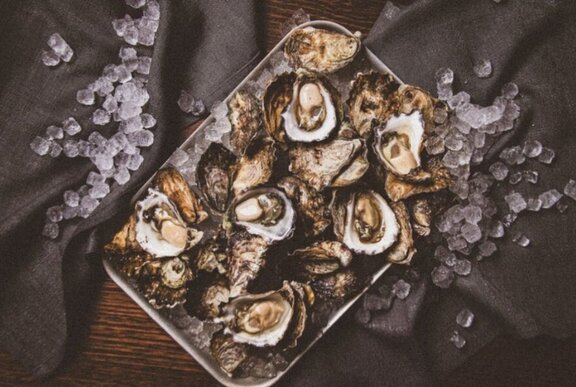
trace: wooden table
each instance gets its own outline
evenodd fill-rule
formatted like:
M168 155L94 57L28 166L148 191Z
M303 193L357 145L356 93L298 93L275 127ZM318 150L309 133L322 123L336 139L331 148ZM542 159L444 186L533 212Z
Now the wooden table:
M61 368L52 378L41 383L33 381L23 368L7 355L0 353L0 385L38 384L59 386L66 385L99 385L103 384L136 385L178 385L203 386L216 384L213 378L182 349L109 279L102 273L102 287L86 318L72 334L70 348ZM446 379L442 383L449 386L576 385L576 338L562 341L548 338L519 342L504 337L498 339L478 353ZM303 0L293 1L272 0L261 3L260 17L264 42L269 51L281 37L280 30L282 23L299 8L303 8L315 19L328 19L342 24L352 30L359 30L366 35L386 1L382 0L349 0L336 2L328 0ZM183 133L183 139L190 132L190 128Z

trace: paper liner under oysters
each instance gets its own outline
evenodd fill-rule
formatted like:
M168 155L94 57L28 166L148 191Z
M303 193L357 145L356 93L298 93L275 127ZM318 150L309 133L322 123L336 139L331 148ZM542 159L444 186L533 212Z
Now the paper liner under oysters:
M361 48L360 34L357 33L351 36L337 32L308 26L293 31L285 43L284 50L285 56L294 68L304 68L310 71L325 73L332 73L348 65L357 55Z

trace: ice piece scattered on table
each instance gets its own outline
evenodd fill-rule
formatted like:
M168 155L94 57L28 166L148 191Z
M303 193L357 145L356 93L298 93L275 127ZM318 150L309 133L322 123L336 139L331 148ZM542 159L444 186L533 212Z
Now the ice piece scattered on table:
M522 247L526 247L530 244L530 240L527 236L520 232L516 232L513 236L511 241Z
M132 154L126 166L129 170L135 171L139 169L144 159L140 154Z
M510 82L503 85L501 89L501 93L504 98L511 100L515 98L518 94L519 90L517 85L514 83Z
M471 262L467 259L460 259L456 261L456 262L453 269L455 273L461 276L468 276L471 272L472 266Z
M529 170L524 170L522 174L524 180L532 184L536 184L538 181L538 179L539 175L537 171Z
M50 222L47 222L44 226L42 231L42 235L46 237L51 239L55 239L58 237L59 233L59 228L58 224Z
M482 210L480 207L473 205L468 205L462 209L463 214L466 221L471 224L477 224L482 218Z
M527 209L530 211L537 212L538 210L539 212L542 207L542 201L538 198L529 198L527 202Z
M433 283L437 286L441 288L449 288L452 283L454 279L454 272L449 268L443 265L440 265L432 270L431 276Z
M88 175L86 180L86 184L93 186L99 185L105 183L105 177L98 173L93 171L91 171Z
M503 181L507 176L509 172L509 170L507 166L503 163L499 161L498 161L494 163L489 167L489 171L495 179L499 181Z
M562 213L566 212L568 208L568 204L563 200L561 200L557 202L556 207L559 212Z
M525 157L522 152L522 148L519 146L514 146L507 148L503 149L499 156L499 158L509 165L519 165L525 162Z
M469 310L470 309L464 308L458 314L456 318L456 321L458 325L464 328L469 328L473 324L475 317L474 313Z
M138 58L138 65L136 69L136 72L140 74L147 75L150 73L151 65L151 57L146 56L142 56Z
M546 147L543 147L539 156L538 157L538 161L545 164L551 164L555 157L555 151L550 148Z
M524 198L520 193L516 192L511 192L511 193L505 196L505 200L507 203L511 211L515 213L519 213L523 211L527 208L527 204L525 199Z
M186 113L190 113L195 116L199 116L205 113L205 105L201 100L197 99L188 91L182 90L179 98L177 102L181 110Z
M120 119L123 120L127 120L133 117L140 115L142 112L142 107L135 104L129 101L125 102L120 105L117 112Z
M153 20L159 20L160 16L160 7L158 1L154 0L147 0L146 6L144 10L144 16Z
M494 220L492 224L489 232L489 236L493 238L500 238L504 236L505 232L504 228L504 224L499 220Z
M130 173L128 169L124 166L119 166L116 171L116 172L113 177L116 182L120 185L124 185L125 184L129 181L130 177Z
M462 349L466 344L466 342L465 338L461 336L459 332L456 329L452 334L450 338L450 342L458 349Z
M555 189L551 189L539 195L539 198L542 202L542 208L547 209L551 208L554 205L558 202L563 195L557 190Z
M99 199L103 198L107 195L108 195L110 191L110 186L106 183L100 183L102 184L97 184L90 188L89 193L88 193L91 198L95 199Z
M523 153L526 157L533 158L538 157L541 153L543 148L541 143L537 140L527 140L524 144L523 149Z
M119 82L123 84L133 79L132 74L128 68L127 68L124 64L115 66L114 70Z
M411 289L411 285L407 282L402 279L399 280L393 284L392 289L393 294L398 298L402 300L404 300L409 294Z
M518 171L513 173L509 176L509 183L515 185L521 182L523 177L523 175L522 171Z
M483 59L475 64L473 68L474 73L480 78L488 78L492 74L492 70L493 70L491 61L487 59Z
M80 125L74 117L69 117L62 122L63 129L68 135L73 136L79 133L82 129Z
M54 206L52 206L47 209L46 214L47 219L51 222L56 223L60 222L63 218L63 207L58 205Z
M77 91L76 98L79 103L83 105L88 105L86 106L93 105L95 102L95 96L93 91L89 89L84 89Z
M447 239L448 244L448 248L452 251L455 251L460 250L466 248L467 244L466 240L461 236L452 236Z
M497 247L495 243L489 240L486 240L478 245L479 252L482 257L487 257L491 256L497 251Z
M502 220L503 225L507 228L511 227L513 223L517 220L518 216L518 214L513 212L510 212L503 217Z
M99 204L98 200L88 195L82 197L80 204L80 211L79 213L81 217L86 218L94 211Z
M132 133L127 134L128 140L134 144L139 147L148 147L152 145L154 141L154 133L148 130L143 129Z
M46 135L48 139L61 139L64 137L64 133L62 128L54 125L51 125L46 128Z
M70 139L66 139L62 144L63 152L66 157L73 158L78 156L79 154L78 141Z
M65 62L69 62L72 58L74 53L72 49L68 44L58 33L55 33L50 36L48 40L48 44L57 56L61 58Z
M44 65L51 67L57 66L59 64L61 60L60 58L54 51L50 50L43 50L42 52L41 59Z
M570 179L567 183L564 188L564 194L574 200L576 200L576 181L572 179Z
M479 226L475 224L466 223L462 226L461 230L461 234L465 240L469 243L474 243L478 241L482 238L482 231Z
M155 126L157 122L155 118L152 115L148 113L145 113L140 116L143 128L149 129Z
M142 7L146 4L146 0L125 0L126 4L133 8L137 9Z
M63 195L64 202L67 206L72 207L77 207L79 203L80 199L80 195L75 191L71 190L66 190Z
M64 206L63 215L64 219L67 220L74 218L78 216L79 216L80 210L81 209L77 206L72 207L67 205Z
M51 142L50 147L50 151L49 153L50 157L55 158L59 156L62 152L63 148L62 147L59 143L55 142Z

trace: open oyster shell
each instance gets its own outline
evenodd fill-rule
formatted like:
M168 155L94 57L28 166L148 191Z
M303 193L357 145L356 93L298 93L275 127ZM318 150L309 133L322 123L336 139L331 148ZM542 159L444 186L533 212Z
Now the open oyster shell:
M395 100L397 104L397 113L408 115L415 111L421 112L427 135L432 128L436 125L434 121L434 109L441 109L446 110L449 108L442 102L435 98L425 90L412 85L401 85L396 92Z
M228 117L232 128L230 138L230 144L234 153L241 156L257 133L260 126L260 105L258 100L250 93L243 91L237 91L228 103L229 113Z
M277 150L274 142L266 138L256 138L249 146L244 154L238 161L235 167L235 176L232 185L232 189L235 196L236 196L247 190L258 186L267 183L273 174L273 168L277 155Z
M310 27L306 27L294 30L284 45L284 52L286 57L294 68L304 68L310 71L325 73L332 73L342 68L352 61L360 50L361 46L359 33L351 36L332 31Z
M220 143L212 143L201 157L197 166L197 180L199 188L202 193L204 198L211 208L220 213L225 212L228 204L229 194L231 190L233 169L236 159L233 154Z

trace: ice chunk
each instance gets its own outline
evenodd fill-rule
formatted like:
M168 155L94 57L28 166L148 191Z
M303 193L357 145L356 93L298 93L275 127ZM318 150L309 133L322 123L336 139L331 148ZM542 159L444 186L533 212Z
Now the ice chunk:
M46 155L49 151L51 142L48 140L42 137L38 136L36 136L30 144L30 148L37 154L41 156L42 156Z
M133 117L137 116L142 113L142 108L139 106L131 102L123 102L119 107L117 112L121 120L127 120Z
M443 153L445 150L445 146L444 139L440 136L432 136L427 139L425 144L426 146L427 153L430 155L437 155Z
M72 158L79 156L78 141L70 139L68 139L63 142L62 146L64 155L67 157Z
M148 147L152 145L154 141L154 135L152 131L146 130L140 130L133 133L128 133L128 140L133 143L137 146L142 147Z
M516 221L518 216L516 213L512 212L507 214L503 217L502 221L505 227L508 228Z
M91 198L97 199L104 198L110 192L110 188L108 184L106 183L102 183L100 184L94 185L91 189L90 187L89 193L88 193Z
M563 200L560 200L556 205L557 210L561 213L565 213L568 208L568 204Z
M51 67L56 66L60 63L61 59L60 58L54 51L50 50L43 50L42 52L41 59L44 65Z
M53 206L48 208L46 212L46 218L51 222L56 223L60 222L63 218L63 206L56 205L58 206Z
M59 233L59 228L58 224L50 222L47 222L44 226L43 228L42 235L46 237L51 239L55 239L58 237Z
M533 158L537 157L541 154L542 150L542 144L537 140L527 140L524 144L523 149L523 153L526 157Z
M457 152L452 151L448 150L450 151L447 151L442 159L443 164L448 168L454 168L458 167L460 162L460 158Z
M433 269L431 275L432 280L435 285L441 288L449 288L452 283L454 279L454 275L453 270L443 265L440 265Z
M488 168L490 172L496 180L501 181L502 181L507 177L509 170L507 166L503 163L499 161L497 161Z
M512 147L503 149L499 156L499 158L509 165L518 165L524 163L525 158L522 152L522 148L519 146L514 146Z
M177 102L178 105L183 112L187 113L191 113L195 100L195 99L192 95L192 94L187 91L183 90L181 90L180 96Z
M98 94L98 95L102 97L106 96L114 91L114 87L112 83L108 78L104 77L100 77L92 84L91 85L91 89Z
M124 133L128 134L136 132L142 130L144 126L143 123L142 116L136 116L126 120L121 123L120 127Z
M480 78L489 78L492 73L492 65L491 61L487 59L483 59L475 64L473 68L474 73Z
M515 213L519 213L523 211L527 208L527 204L525 199L524 198L521 194L516 192L513 192L505 196L505 200L507 203L511 211Z
M88 137L88 141L93 144L100 147L104 146L107 140L106 139L101 133L97 131L93 131Z
M82 197L80 204L80 213L79 213L81 217L86 218L92 213L99 204L98 200L88 195Z
M49 153L52 158L56 158L57 157L61 154L63 149L61 145L59 143L55 142L51 142L50 147L50 153Z
M527 202L527 208L529 211L533 211L535 212L540 210L542 206L542 201L538 198L529 198Z
M67 43L58 33L55 33L50 36L48 40L48 44L52 49L56 55L66 62L70 61L73 55L73 51L71 47Z
M118 103L114 96L113 95L109 95L107 96L106 96L105 100L102 105L103 109L109 113L114 113L118 108Z
M150 114L149 113L145 113L140 116L143 127L147 129L155 126L157 122L155 118Z
M178 167L182 165L188 161L189 157L188 153L178 148L174 152L171 156L169 160L169 161L173 166Z
M491 256L497 251L497 247L495 243L491 241L487 240L478 245L479 252L482 257L487 257Z
M454 72L449 68L440 68L436 71L435 75L435 79L438 87L449 85L453 84L454 78Z
M461 236L452 236L447 239L448 244L448 248L453 251L460 250L466 248L467 244L466 240Z
M564 188L564 194L574 200L576 200L576 181L572 179L570 179L567 183Z
M528 170L524 170L522 174L524 180L532 184L536 184L538 181L538 177L539 175L537 171Z
M522 247L527 247L530 243L530 241L528 237L520 232L516 232L513 237L512 240L513 242Z
M79 140L81 141L78 141L78 146L79 156L84 157L89 157L95 146L87 141L83 140Z
M90 158L93 164L97 167L100 172L110 170L113 166L113 155L108 152L104 149L98 147L93 153Z
M94 111L92 117L92 122L96 125L105 125L110 122L110 114L107 110L101 109L99 108Z
M461 230L461 234L464 239L469 243L474 243L480 240L482 236L482 232L478 225L474 224L466 223L462 226Z
M132 80L132 75L130 71L124 64L115 67L114 70L118 79L119 82L123 84L131 80Z
M453 109L461 108L469 104L470 100L470 95L467 93L462 91L458 93L449 98L447 102L450 108Z
M68 135L73 136L79 133L82 129L80 125L76 120L74 117L69 117L62 122L63 129Z
M471 262L467 259L460 259L456 261L456 262L453 269L455 273L461 276L468 276L471 272L472 267Z
M411 289L411 285L407 282L402 279L399 279L392 287L392 291L395 296L402 300L404 300L409 294Z
M515 83L507 83L502 86L501 91L503 97L510 100L515 98L518 93L519 92L518 87Z
M509 183L515 185L521 182L523 177L523 172L522 174L521 170L510 175L509 179Z
M458 313L458 314L456 318L456 321L458 325L464 328L468 328L473 324L475 317L475 316L469 309L465 308Z
M128 26L133 24L132 19L129 15L127 15L122 19L116 19L112 21L112 25L117 35L117 36L122 37L124 36L128 27Z
M505 233L504 226L502 222L498 220L494 220L492 224L489 232L489 236L493 238L499 238L503 237Z
M137 58L137 53L136 49L132 47L127 47L125 46L120 48L118 56L119 56L119 58L123 60Z
M552 149L545 147L543 147L539 156L538 155L538 160L542 163L547 164L551 164L555 157L555 153Z
M464 206L463 211L464 217L468 223L472 224L476 224L481 220L482 216L482 211L480 207L473 205L469 205L465 207Z
M100 185L105 183L105 177L98 173L91 171L88 175L86 181L87 184L91 186Z
M138 58L138 65L136 71L136 72L140 74L147 75L150 73L151 63L151 58L147 56L142 56Z
M125 42L131 45L136 45L138 42L138 37L139 31L136 27L132 25L133 26L127 26L123 36Z
M130 159L126 165L126 167L130 170L134 171L138 170L142 163L144 159L140 154L134 154L132 155L131 155Z
M72 207L67 205L64 206L63 215L64 219L67 220L74 218L78 216L79 216L80 208L77 206Z
M85 105L93 105L95 101L95 96L93 91L89 89L84 89L77 91L76 98L79 103Z
M465 338L461 336L459 332L455 330L452 334L450 338L450 342L458 349L462 349L466 344L466 342Z
M146 27L143 27L139 29L138 34L138 43L145 46L151 46L154 44L155 38L155 31L150 28Z
M159 20L160 16L160 8L159 3L155 0L148 0L146 6L144 10L144 16L153 20Z
M116 171L115 175L113 177L116 182L121 185L125 184L129 181L130 177L130 173L126 167L124 166L120 166Z
M546 209L550 208L558 202L563 195L557 190L556 189L552 189L550 190L545 192L539 195L539 198L542 202L542 208Z
M79 194L75 191L71 190L66 190L64 193L63 197L64 201L65 204L70 207L74 207L78 206L80 198Z

